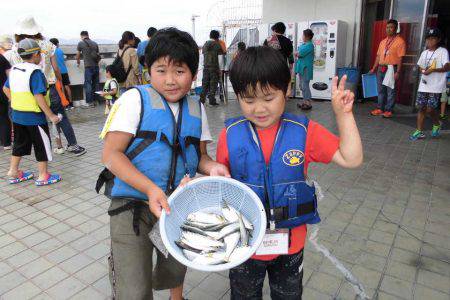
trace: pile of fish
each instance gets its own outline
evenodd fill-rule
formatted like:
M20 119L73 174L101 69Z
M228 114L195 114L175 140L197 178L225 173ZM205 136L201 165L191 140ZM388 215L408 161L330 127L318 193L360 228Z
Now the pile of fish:
M189 214L186 221L181 227L181 234L180 239L175 242L182 250L186 258L194 263L204 265L216 265L236 261L247 254L250 248L249 242L253 229L253 225L238 211L223 201L221 209L221 214L200 211Z

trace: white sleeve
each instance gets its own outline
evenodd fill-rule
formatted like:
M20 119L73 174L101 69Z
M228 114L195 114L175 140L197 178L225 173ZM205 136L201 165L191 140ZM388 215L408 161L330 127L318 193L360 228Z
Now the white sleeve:
M425 66L424 57L425 52L426 54L426 50L422 52L418 61L417 64L419 66L422 68L426 67Z
M116 82L115 81L111 81L110 84L110 90L115 89L117 89L118 88Z
M201 104L201 112L202 124L202 128L201 141L210 142L212 142L212 138L211 135L207 118L207 115L203 104Z
M135 135L140 120L141 106L140 92L136 89L130 89L123 94L113 105L118 107L109 123L109 128L106 128L107 132L118 131L130 133Z
M449 61L449 55L447 49L443 48L442 55L441 54L442 63L442 67L444 67Z

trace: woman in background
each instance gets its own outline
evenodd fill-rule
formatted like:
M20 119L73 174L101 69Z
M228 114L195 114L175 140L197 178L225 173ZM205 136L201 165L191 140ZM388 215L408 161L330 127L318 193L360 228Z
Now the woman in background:
M295 66L295 72L298 76L299 83L303 96L303 102L296 105L303 110L309 110L312 108L311 101L311 93L309 83L313 76L314 49L314 46L312 42L312 39L314 35L311 29L307 29L303 31L303 43L298 47L298 51L296 55L298 59Z

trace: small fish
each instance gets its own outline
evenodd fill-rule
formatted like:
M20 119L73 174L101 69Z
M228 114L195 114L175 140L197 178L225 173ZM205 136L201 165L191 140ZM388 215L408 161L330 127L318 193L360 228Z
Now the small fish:
M221 204L222 208L221 210L223 215L227 221L231 223L238 222L238 212L232 207L227 204L225 200L222 200Z
M220 231L216 239L216 240L220 240L229 235L240 230L240 224L238 223L233 223L229 225L220 230Z
M225 248L226 246L225 254L226 254L224 259L228 262L231 255L237 246L239 242L240 238L240 232L236 232L229 235L224 238Z
M242 214L239 213L239 218L240 232L241 246L246 247L244 246L248 246L248 243L249 239L247 229L246 229L243 221Z
M184 243L184 241L180 240L176 240L175 243L178 247L182 248L182 249L197 253L200 253L202 250L197 249L190 246Z
M219 247L215 247L202 245L191 242L193 241L186 240L186 239L182 237L177 245L179 245L181 248L195 252L206 253L215 252L219 250L221 248Z
M187 220L193 222L198 222L206 224L215 225L222 224L226 222L225 218L223 216L213 213L208 213L200 211L197 212L193 213L192 213L188 215Z
M223 215L227 221L231 223L238 222L239 214L239 212L234 208L233 207L228 205L224 199L221 204L222 205L222 209L221 210ZM253 230L254 228L251 222L249 222L247 218L243 215L242 216L245 227L249 230Z
M242 260L243 257L247 255L251 248L252 247L246 246L244 247L236 247L230 256L228 260L229 261L235 261Z
M198 234L186 231L182 231L182 238L185 239L191 243L188 244L194 244L205 247L223 247L224 243L205 236Z

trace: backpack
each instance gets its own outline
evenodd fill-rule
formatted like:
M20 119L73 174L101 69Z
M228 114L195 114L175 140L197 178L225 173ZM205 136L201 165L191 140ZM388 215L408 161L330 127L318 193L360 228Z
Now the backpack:
M97 65L100 61L102 57L100 55L96 50L91 47L89 43L85 40L83 40L89 49L89 54Z
M125 82L132 67L132 66L131 62L127 70L125 72L125 67L122 59L125 53L130 47L127 47L127 48L123 50L122 54L119 56L118 52L112 64L111 65L111 73L112 77L116 79L118 83L122 83Z

